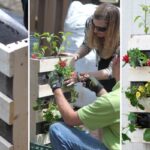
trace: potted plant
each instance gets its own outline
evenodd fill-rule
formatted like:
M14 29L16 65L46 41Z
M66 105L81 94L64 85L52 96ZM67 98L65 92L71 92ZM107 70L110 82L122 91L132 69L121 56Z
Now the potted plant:
M61 45L62 42L66 43L66 45L67 45L71 44L67 41L68 36L72 34L69 32L59 32L58 35L57 35L53 33L52 34L48 32L45 32L41 34L37 33L34 33L33 37L36 39L36 42L33 43L32 52L32 53L31 57L34 58L44 58L42 57L46 56L46 53L48 50L48 54L47 55L52 56L57 56L62 52L66 49L65 48L64 45Z
M130 103L133 107L139 108L143 110L145 109L150 111L150 82L145 83L144 85L136 86L131 86L130 89L129 87L125 93L126 97L129 99Z
M122 134L122 142L124 143L126 141L131 141L131 137L130 137L133 132L137 131L137 129L139 129L143 130L143 137L140 138L142 139L146 142L150 142L150 129L148 124L146 123L149 122L149 114L143 113L138 113L130 112L128 115L128 125L125 127L124 127L122 131L123 131Z
M122 59L124 63L123 66L125 66L127 64L131 65L130 66L135 68L136 67L150 66L150 56L149 56L145 54L138 48L135 48L128 50L126 55L124 55Z

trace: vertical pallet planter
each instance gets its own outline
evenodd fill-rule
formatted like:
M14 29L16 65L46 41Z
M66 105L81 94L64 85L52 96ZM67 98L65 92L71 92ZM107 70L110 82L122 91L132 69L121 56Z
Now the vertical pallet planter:
M138 67L134 68L130 67L125 68L127 69L128 77L127 81L128 83L128 87L131 87L134 83L134 85L138 84L137 85L141 84L145 82L149 82L150 80L150 66L146 66L142 67ZM132 36L129 42L129 49L138 48L144 53L149 55L149 59L150 57L150 35L136 35ZM144 142L143 137L144 129L137 129L137 130L132 133L131 132L130 139L131 137L131 142L144 143L150 143L145 141ZM147 109L142 110L138 108L134 107L130 104L128 102L128 113L132 112L137 113L150 113L150 105L145 108ZM147 98L148 103L150 104L150 98ZM128 99L125 100L128 101Z
M0 44L0 82L1 80L0 89L0 149L3 150L27 150L28 146L28 77L28 43L27 39L20 41L6 45Z
M48 134L46 134L36 135L36 131L37 125L36 127L37 122L40 122L39 117L37 120L38 112L34 111L33 108L33 104L38 98L42 98L49 97L53 96L53 94L52 90L49 85L48 82L46 82L43 84L39 84L39 78L40 74L48 73L49 72L54 70L55 68L54 66L58 63L59 59L60 58L50 58L46 57L48 58L36 59L30 59L30 78L31 78L30 85L30 107L31 105L30 112L31 119L30 122L31 133L30 137L32 143L33 142L41 144L47 144L49 139ZM66 60L67 58L67 63L70 64L72 57L61 57L62 60Z

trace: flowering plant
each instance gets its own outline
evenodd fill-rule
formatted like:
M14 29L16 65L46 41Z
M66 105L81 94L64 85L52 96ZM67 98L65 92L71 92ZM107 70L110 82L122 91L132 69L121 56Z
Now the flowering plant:
M59 62L55 65L55 69L58 73L59 75L66 79L70 77L72 74L74 70L74 68L72 66L68 65L67 64L67 60L61 60L61 58L59 58Z
M58 73L60 76L61 78L62 76L64 82L66 79L73 78L77 78L77 74L78 73L74 72L74 68L70 65L67 65L67 60L61 60L61 58L59 58L59 60L57 64L55 65L55 69ZM78 94L75 89L74 86L74 85L67 86L64 84L63 83L63 88L68 90L69 92L70 90L71 96L71 101L72 103L75 102L78 96Z
M150 66L150 59L147 55L142 52L137 48L132 48L134 49L129 49L131 50L127 51L127 54L123 56L122 61L123 59L124 65L123 65L124 67L127 63L131 65L129 66L136 68L134 67L141 66Z
M125 93L126 97L130 100L131 105L135 107L138 107L143 110L144 108L139 102L139 100L146 97L150 97L150 82L147 82L146 84L138 86L131 86L133 87L129 88L128 89Z

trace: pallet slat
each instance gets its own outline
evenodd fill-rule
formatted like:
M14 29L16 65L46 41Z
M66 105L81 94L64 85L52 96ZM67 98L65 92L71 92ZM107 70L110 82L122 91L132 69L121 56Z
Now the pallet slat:
M142 50L150 50L150 42L149 44L150 39L150 35L134 35L134 36L130 38L129 45L128 44L129 49L136 48L138 48Z
M129 73L128 80L131 81L150 81L150 67L143 67L131 68L131 66L128 70L128 75Z
M48 84L44 84L46 85L39 85L39 96L38 97L40 98L49 96L53 95L53 94L52 90Z
M1 92L0 93L0 118L4 121L10 125L12 125L13 121L13 116L14 118L13 114L14 116L14 101L5 95Z
M0 43L0 65L1 63L0 68L0 72L1 72L9 77L12 77L13 75L13 64L12 66L13 62L13 53L10 53L13 51L9 50L9 48L4 45Z
M11 144L2 137L0 135L0 150L13 150L13 145Z
M39 65L39 71L38 69L39 73L54 71L53 70L55 69L55 65L58 63L59 59L60 58L44 58L46 59L42 58L44 59L31 59L31 63L33 63L35 60ZM71 63L72 57L61 57L62 60L66 60L67 58L67 62L68 64Z

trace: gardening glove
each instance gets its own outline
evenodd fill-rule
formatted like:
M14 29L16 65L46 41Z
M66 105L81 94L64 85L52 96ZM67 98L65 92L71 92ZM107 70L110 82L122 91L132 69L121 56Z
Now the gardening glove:
M61 78L56 71L51 71L53 72L50 72L48 76L49 80L49 83L51 87L53 92L57 89L60 88L61 88L62 84L62 82Z
M102 84L95 78L94 77L90 77L85 80L85 85L84 86L92 91L94 91L96 94L100 92L102 88L104 88Z

